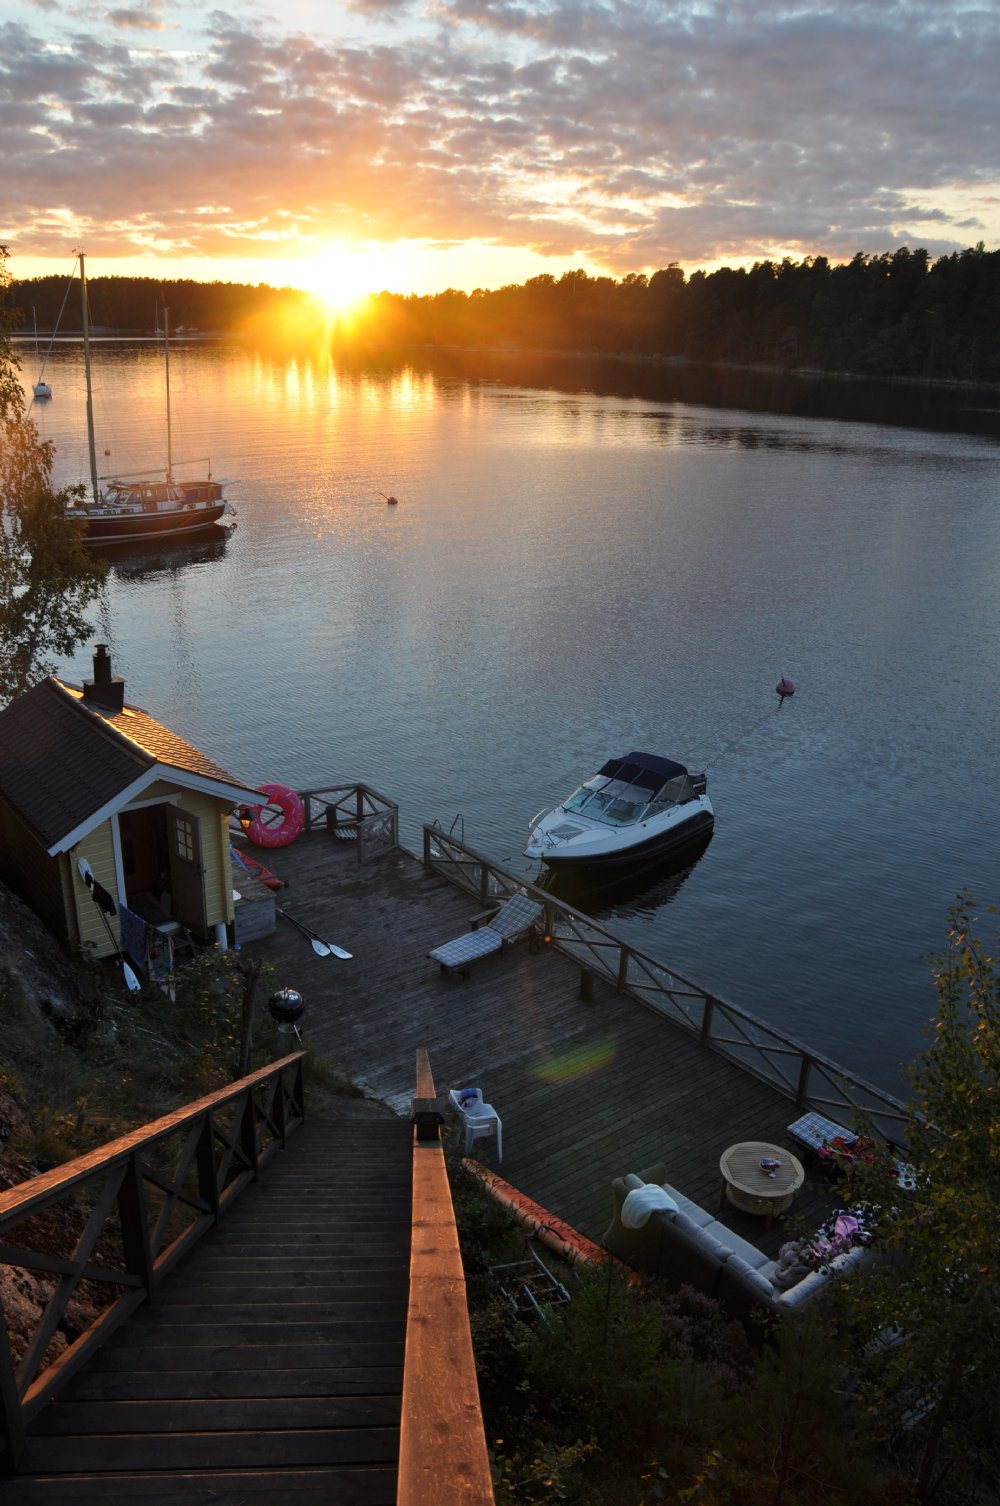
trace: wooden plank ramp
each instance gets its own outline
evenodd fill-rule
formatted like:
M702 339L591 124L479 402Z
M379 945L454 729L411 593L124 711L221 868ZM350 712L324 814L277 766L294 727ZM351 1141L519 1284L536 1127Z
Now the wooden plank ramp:
M601 982L582 1000L579 968L552 948L533 956L524 944L481 960L464 980L445 975L427 955L431 948L468 930L471 915L485 908L403 849L359 867L354 848L318 831L271 855L268 863L289 885L278 896L279 906L354 954L350 962L317 957L303 937L279 917L277 933L248 947L276 968L275 986L295 986L306 1000L303 1037L376 1097L405 1113L415 1051L426 1046L439 1092L478 1084L502 1118L504 1158L499 1170L512 1184L592 1239L600 1240L610 1220L612 1178L663 1161L670 1181L705 1208L719 1209L719 1158L728 1146L743 1140L767 1140L800 1155L786 1129L800 1111L776 1087L759 1080L647 1006ZM728 1207L719 1214L734 1230L773 1256L797 1220L814 1229L835 1205L827 1181L810 1165L793 1213L766 1230L762 1220Z
M0 1483L2 1506L90 1506L148 1501L196 1503L330 1503L334 1506L390 1506L395 1500L409 1271L412 1135L407 1121L365 1100L330 1099L236 1203L225 1219L166 1280L154 1305L141 1310L35 1420L18 1477Z

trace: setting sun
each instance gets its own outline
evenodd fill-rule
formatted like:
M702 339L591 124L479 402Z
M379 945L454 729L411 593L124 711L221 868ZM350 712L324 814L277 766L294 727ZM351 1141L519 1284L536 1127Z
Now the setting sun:
M299 285L316 296L332 314L340 316L356 313L369 295L377 290L377 258L368 256L359 248L333 245L326 248L308 263L304 263L298 278Z

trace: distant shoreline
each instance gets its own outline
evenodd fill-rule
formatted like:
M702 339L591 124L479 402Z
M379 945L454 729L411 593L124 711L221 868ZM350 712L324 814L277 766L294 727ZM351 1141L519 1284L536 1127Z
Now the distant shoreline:
M924 377L901 374L882 374L765 364L699 360L684 356L544 348L513 348L497 346L470 346L435 343L397 346L330 345L329 354L384 355L394 351L404 358L408 351L500 357L511 361L547 359L663 369L699 369L743 375L782 376L800 381L854 384L863 383L924 389L984 391L1000 393L999 382L947 377ZM237 332L187 331L171 336L171 346L217 342L245 343L247 337ZM107 332L94 334L91 330L92 345L133 344L158 345L163 336ZM82 345L82 334L52 335L39 330L38 341L55 347ZM10 335L12 345L34 346L34 332L18 331Z

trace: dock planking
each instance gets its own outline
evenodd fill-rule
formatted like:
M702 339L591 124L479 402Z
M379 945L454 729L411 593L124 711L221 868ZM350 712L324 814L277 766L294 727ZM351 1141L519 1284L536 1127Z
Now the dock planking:
M426 955L433 946L465 932L481 905L402 849L361 867L353 848L317 831L271 856L270 865L289 886L280 893L279 905L324 937L352 951L352 961L318 958L304 938L279 916L277 933L247 947L275 968L275 986L293 986L306 998L303 1036L371 1094L405 1113L415 1050L426 1047L443 1100L451 1086L479 1085L502 1119L504 1155L501 1173L510 1183L591 1238L600 1240L610 1220L612 1177L663 1162L670 1181L706 1208L719 1208L719 1156L734 1142L758 1138L795 1151L786 1129L798 1113L790 1100L639 1001L596 981L588 1001L581 998L579 967L551 948L532 955L524 944L477 962L464 979L447 975ZM736 1231L773 1255L786 1237L789 1218L814 1228L835 1205L826 1181L810 1165L793 1213L766 1230L761 1220L727 1207L721 1216Z

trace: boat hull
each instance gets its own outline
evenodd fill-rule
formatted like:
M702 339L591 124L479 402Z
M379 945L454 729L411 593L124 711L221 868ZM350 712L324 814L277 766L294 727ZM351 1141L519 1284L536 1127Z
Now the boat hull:
M543 863L554 871L573 869L591 869L608 870L626 867L654 856L681 849L710 834L714 826L714 813L700 808L690 819L675 824L666 829L644 837L637 833L635 841L603 853L573 853L568 846L561 853L558 848L548 849L539 854Z
M82 542L88 546L185 536L216 526L228 508L224 499L216 503L196 508L182 508L159 511L96 515L81 514L87 523Z

